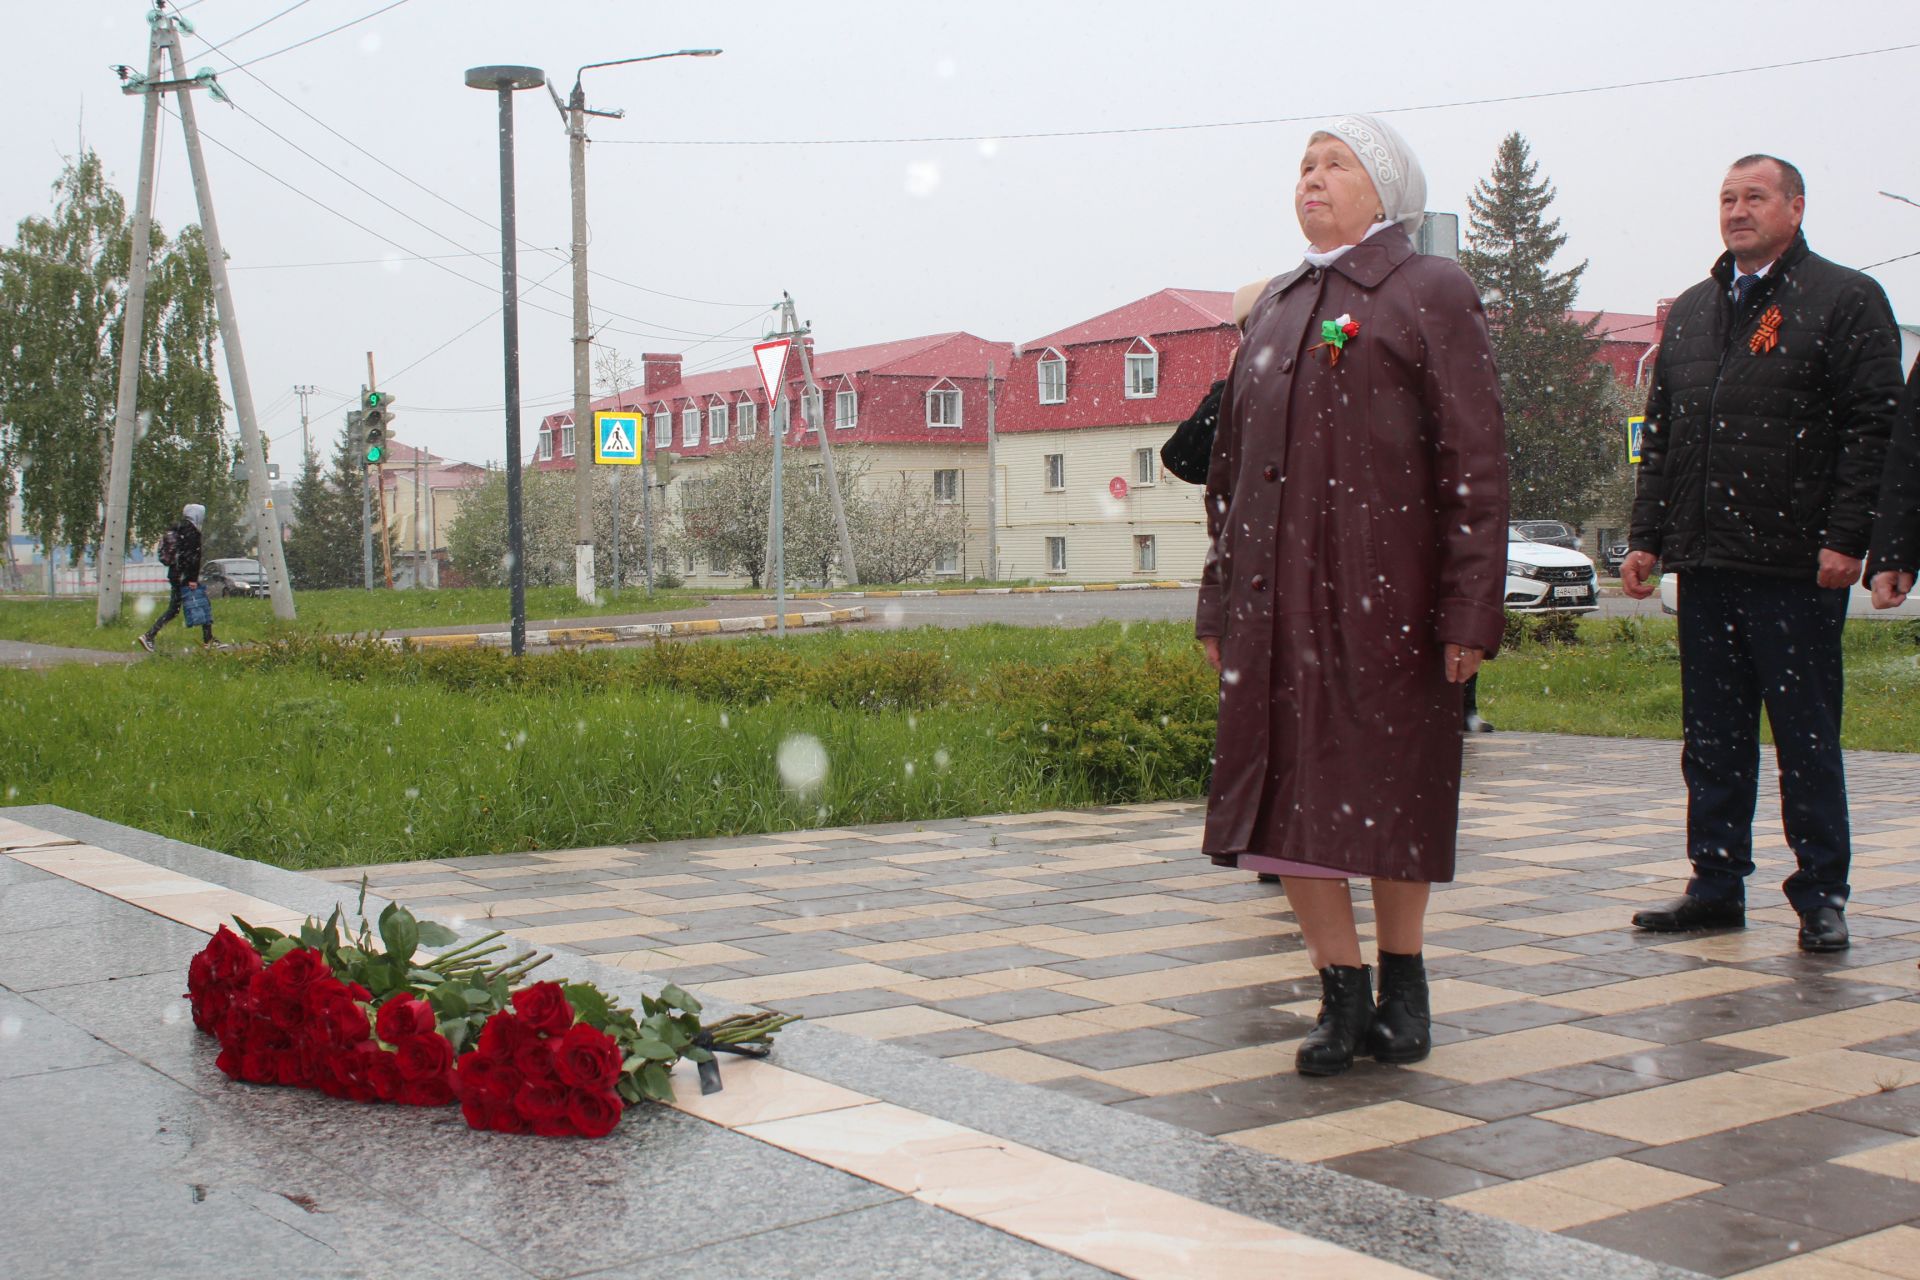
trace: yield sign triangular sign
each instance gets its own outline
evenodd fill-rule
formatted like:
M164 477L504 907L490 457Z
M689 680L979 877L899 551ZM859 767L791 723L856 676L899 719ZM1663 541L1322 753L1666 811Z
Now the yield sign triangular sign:
M783 398L784 371L792 339L777 339L754 345L754 354L768 398L769 414L773 413L773 407Z

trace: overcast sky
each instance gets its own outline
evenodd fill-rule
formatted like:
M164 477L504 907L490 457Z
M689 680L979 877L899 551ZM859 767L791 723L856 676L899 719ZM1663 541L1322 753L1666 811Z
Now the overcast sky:
M366 22L222 78L240 111L201 100L203 130L256 164L207 148L257 402L277 461L298 462L296 383L314 384L315 440L330 445L371 350L398 403L400 438L478 463L504 456L497 257L406 258L498 251L495 101L462 85L463 69L483 62L542 65L564 94L578 64L691 47L721 47L724 55L588 72L589 103L628 114L592 123L589 190L596 324L621 354L686 350L688 363L747 363L767 305L790 289L824 349L959 328L1007 342L1029 339L1164 287L1228 289L1293 265L1303 244L1291 210L1292 173L1310 123L1021 140L1021 133L1179 125L1413 107L1694 74L1920 43L1920 6L1909 0L1847 0L1818 23L1798 0L1574 5L1226 2L872 2L644 4L623 0L411 0ZM1857 266L1920 250L1920 209L1876 194L1920 195L1915 50L1677 84L1392 115L1427 169L1430 208L1460 211L1506 131L1521 130L1558 190L1569 263L1589 259L1581 306L1641 313L1703 276L1718 251L1714 196L1728 159L1758 149L1796 160L1810 183L1807 229L1816 251ZM84 135L132 203L140 104L119 94L108 65L145 61L142 0L70 0L9 7L8 127L0 136L0 231L48 207L48 187ZM518 96L519 212L523 248L522 372L528 448L537 417L570 401L566 139L552 102L540 91ZM309 0L223 50L244 63L381 8L388 0ZM215 44L287 8L294 0L196 0L185 15ZM166 120L157 210L168 229L196 218L177 124ZM1903 321L1920 320L1920 256L1875 269ZM1003 140L795 146L721 145L752 140L956 137ZM189 66L229 66L189 38ZM329 128L429 190L393 175ZM406 211L384 209L346 178Z

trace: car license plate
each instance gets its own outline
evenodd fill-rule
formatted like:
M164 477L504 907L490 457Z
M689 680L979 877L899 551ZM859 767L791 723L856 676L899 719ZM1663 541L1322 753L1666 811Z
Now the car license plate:
M1559 586L1554 588L1553 594L1556 599L1584 599L1588 594L1586 586Z

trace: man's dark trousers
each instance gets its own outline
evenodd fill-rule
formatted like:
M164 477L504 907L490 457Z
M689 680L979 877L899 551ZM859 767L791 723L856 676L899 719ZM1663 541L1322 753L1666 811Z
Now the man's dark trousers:
M1688 847L1694 871L1686 892L1705 902L1743 902L1745 877L1752 872L1752 824L1757 801L1760 715L1763 705L1773 731L1779 765L1784 830L1799 865L1783 886L1791 905L1802 914L1822 905L1844 909L1849 895L1850 839L1840 735L1843 683L1841 643L1849 592L1802 581L1722 569L1682 570L1679 609L1684 731L1683 770L1689 791Z

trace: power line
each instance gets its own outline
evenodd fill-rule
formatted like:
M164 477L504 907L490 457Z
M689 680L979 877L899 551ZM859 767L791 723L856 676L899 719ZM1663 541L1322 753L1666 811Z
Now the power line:
M237 70L243 71L253 81L325 131L403 181L497 235L499 228L485 218L423 183L404 170L386 161L311 112L299 103L281 92L257 73L248 69L251 64L238 63L230 55L219 53ZM592 276L639 292L693 304L727 308L760 308L765 304L702 299L641 286L597 270L589 269ZM524 239L520 241L524 248L550 256L558 256L562 250L532 244ZM219 52L221 46L208 45L208 52ZM195 39L204 44L208 43L196 34Z
M409 254L391 256L383 258L268 264L232 265L228 270L279 270L325 268L371 265L390 265L401 262L420 261L436 261L478 257L492 260L498 258L498 251L471 251L466 252L432 255Z
M219 52L229 45L240 40L301 8L312 0L295 0L295 3L233 36L229 37L218 44L210 46L209 52Z
M392 2L377 10L272 52L235 64L235 69L242 69L301 48L405 5L409 0L392 0Z
M1920 251L1915 251L1868 264L1859 270L1869 270L1892 263L1920 257Z
M905 137L735 139L606 139L604 145L671 146L849 146L1021 141L1181 132L1301 123L1326 119L1331 113L1325 111L1302 115L1185 124L988 134ZM1671 85L1849 60L1920 49L1920 41L1900 45L1744 67L1584 87L1374 109L1373 115L1401 114L1523 102Z

